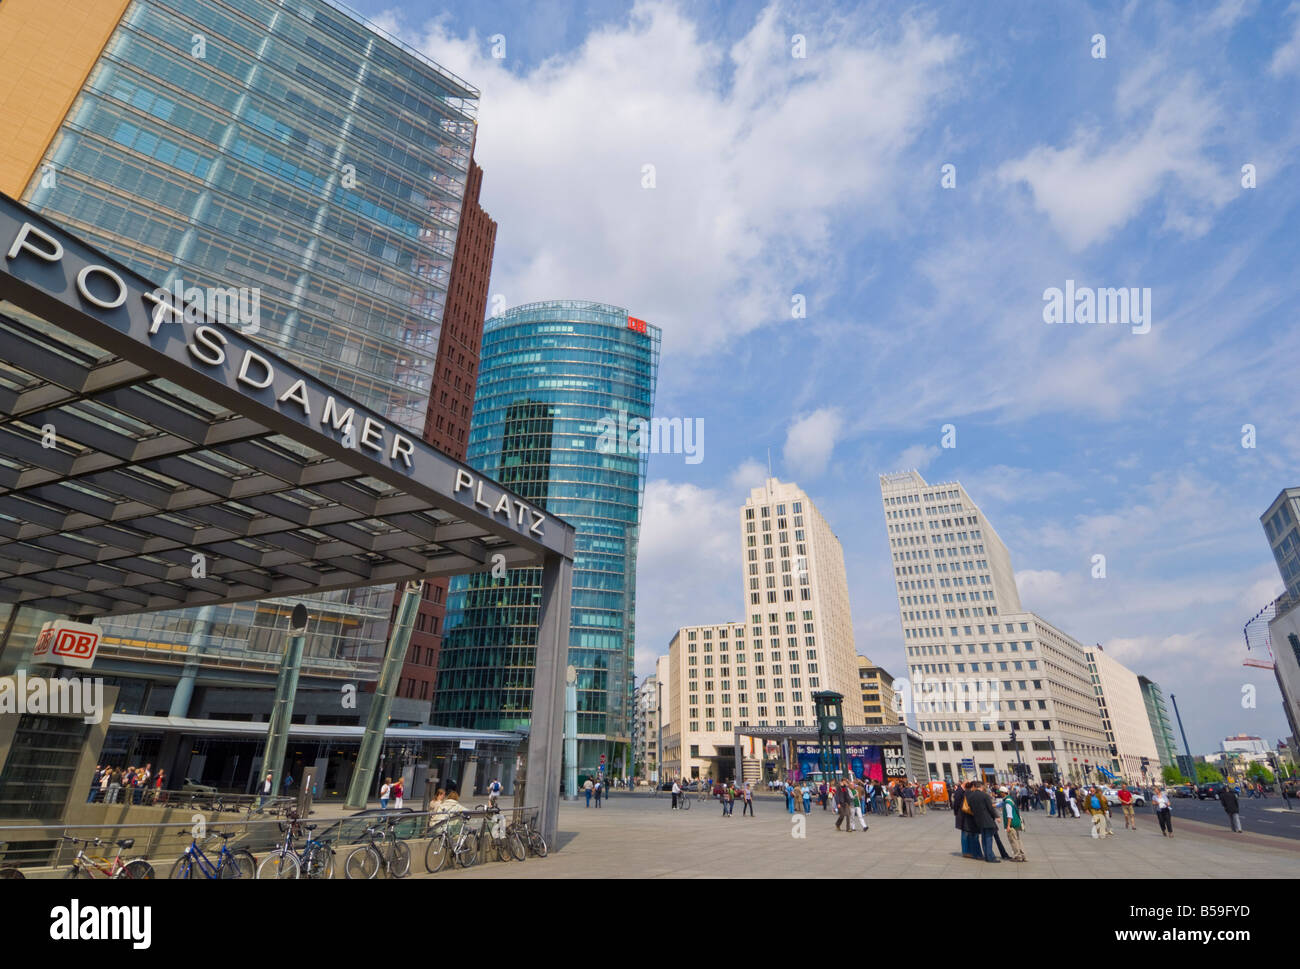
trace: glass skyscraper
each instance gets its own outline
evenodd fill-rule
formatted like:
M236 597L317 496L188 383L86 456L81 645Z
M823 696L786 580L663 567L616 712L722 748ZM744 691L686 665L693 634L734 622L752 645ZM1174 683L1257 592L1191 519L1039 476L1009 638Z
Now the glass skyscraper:
M219 290L237 297L199 305L417 436L424 431L473 140L478 91L429 60L324 0L111 0L86 13L106 39L90 52L69 104L50 100L52 136L25 179L21 200L160 285L185 294ZM105 620L105 652L161 672L179 654L207 654L274 677L293 600L269 600ZM312 598L304 676L372 680L386 640L392 585ZM235 694L219 716L257 717ZM288 485L279 496L310 514L319 511ZM232 459L220 470L236 476L263 472ZM157 695L123 712L159 713ZM209 714L200 689L190 716ZM29 3L10 16L41 14ZM155 430L141 425L126 430L145 437Z
M523 305L486 321L467 463L572 524L577 531L568 663L577 669L579 773L596 772L602 753L620 770L630 737L634 686L635 566L647 457L635 436L621 433L630 422L652 418L661 332L618 307L583 301L554 301ZM529 724L541 570L508 570L505 579L484 573L452 579L432 722L444 726L509 730Z

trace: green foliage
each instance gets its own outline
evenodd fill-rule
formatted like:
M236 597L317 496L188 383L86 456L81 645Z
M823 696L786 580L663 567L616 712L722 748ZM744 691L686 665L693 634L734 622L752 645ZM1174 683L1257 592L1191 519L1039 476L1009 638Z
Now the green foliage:
M1248 779L1260 781L1269 784L1274 782L1274 774L1262 764L1258 763L1252 763L1247 768L1245 774Z
M1189 783L1186 778L1177 767L1171 766L1162 767L1162 778L1165 785L1177 785Z
M1196 766L1198 784L1204 784L1217 782L1221 783L1224 781L1224 777L1218 769L1208 763L1198 762Z

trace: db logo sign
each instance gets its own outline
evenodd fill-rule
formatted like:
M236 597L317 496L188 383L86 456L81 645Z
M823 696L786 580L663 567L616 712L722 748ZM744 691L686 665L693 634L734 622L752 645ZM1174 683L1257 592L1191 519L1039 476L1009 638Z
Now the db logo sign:
M61 665L89 669L93 664L101 634L98 626L62 621L53 621L45 624L40 633L33 654L33 662L48 665Z

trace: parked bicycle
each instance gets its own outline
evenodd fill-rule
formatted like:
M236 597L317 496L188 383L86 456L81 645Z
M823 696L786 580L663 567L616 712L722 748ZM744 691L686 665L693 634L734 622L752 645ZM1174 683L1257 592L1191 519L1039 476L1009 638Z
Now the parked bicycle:
M279 824L285 835L284 842L264 858L258 867L256 877L260 879L305 877L311 879L327 880L333 877L333 863L334 850L330 844L312 837L309 833L317 828L315 824L302 824L296 817ZM307 839L301 850L294 850L293 841L305 835Z
M25 880L25 876L20 869L12 865L7 865L4 867L0 868L0 880L6 879L15 880ZM0 842L0 849L7 848L7 842Z
M234 836L234 832L213 832L214 836L220 838L222 843L214 859L209 859L195 838L173 865L169 876L174 879L196 879L201 877L211 880L219 879L254 878L257 866L256 860L251 852L243 848L231 849L228 845L228 839Z
M458 812L441 819L435 819L431 827L429 841L426 849L425 864L427 872L434 873L440 870L452 859L458 867L471 867L477 859L478 851L477 839L468 822Z
M483 807L483 823L478 834L481 846L485 833L497 853L500 861L507 861L512 858L523 862L526 858L526 846L517 829L507 824L504 817L499 809Z
M518 820L512 822L507 830L513 830L520 838L529 851L536 857L545 858L548 852L548 846L540 831L534 827L532 821L521 813Z
M78 847L72 863L65 876L70 879L79 878L91 879L95 877L97 871L101 877L123 879L152 879L156 876L152 865L142 859L122 860L122 851L131 849L135 843L134 839L123 839L113 842L118 849L111 859L87 853L82 847ZM78 839L65 835L61 838L77 846L90 846L97 847L105 843L100 839Z
M410 872L410 847L397 837L395 830L398 820L394 818L384 818L382 831L377 825L366 829L367 842L350 854L345 865L345 874L348 879L373 879L382 868L387 875L398 878L406 877Z

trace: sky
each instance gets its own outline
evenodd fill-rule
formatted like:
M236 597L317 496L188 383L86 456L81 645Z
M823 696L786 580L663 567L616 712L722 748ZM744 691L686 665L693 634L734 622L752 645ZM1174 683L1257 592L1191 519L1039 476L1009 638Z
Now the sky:
M899 677L907 670L877 475L915 468L930 482L960 480L1009 547L1024 606L1175 693L1194 753L1242 731L1274 742L1288 732L1272 673L1244 665L1243 625L1283 589L1258 518L1283 488L1298 484L1300 399L1285 375L1300 349L1295 323L1300 77L1300 3L1202 2L908 4L351 0L358 11L481 90L476 157L485 170L481 202L499 225L490 294L502 304L582 297L620 305L664 330L655 415L704 421L704 458L650 457L637 577L637 674L646 676L678 626L743 618L738 508L768 469L809 492L845 548L857 649ZM1046 292L1129 288L1144 314L1114 322L1050 322Z

